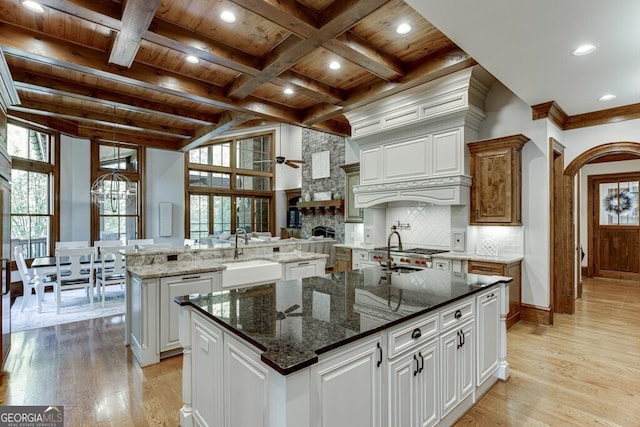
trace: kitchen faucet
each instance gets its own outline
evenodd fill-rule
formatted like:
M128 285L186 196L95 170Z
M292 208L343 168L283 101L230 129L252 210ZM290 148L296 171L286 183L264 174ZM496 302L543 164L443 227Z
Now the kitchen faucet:
M245 244L246 246L248 243L248 236L245 229L239 228L237 228L235 234L235 242L234 259L238 259L239 257L243 252L243 251L238 249L238 236L240 233L244 234Z
M388 237L387 249L386 271L388 279L388 283L390 286L391 270L392 265L391 250L391 239L394 234L398 236L398 249L402 252L402 246L401 237L394 224L391 228L391 232Z

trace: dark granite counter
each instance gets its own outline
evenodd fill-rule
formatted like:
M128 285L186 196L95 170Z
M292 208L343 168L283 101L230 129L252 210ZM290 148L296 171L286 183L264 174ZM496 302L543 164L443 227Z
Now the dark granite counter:
M489 286L502 282L511 282L511 278L458 273L433 269L428 269L409 274L394 273L391 278L391 286L387 286L385 275L379 268L368 268L296 280L282 281L266 285L206 294L177 297L174 301L182 306L190 305L218 324L262 350L261 360L285 376L317 362L318 355L405 321L422 315L480 291Z

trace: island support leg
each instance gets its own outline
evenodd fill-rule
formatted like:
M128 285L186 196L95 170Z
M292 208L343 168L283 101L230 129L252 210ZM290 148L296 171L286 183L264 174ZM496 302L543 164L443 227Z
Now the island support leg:
M192 388L192 348L190 328L191 320L191 310L185 307L180 307L179 316L179 337L183 350L182 392L183 406L180 411L180 427L193 427L193 421Z
M507 338L506 321L509 309L509 284L500 284L500 290L501 294L500 303L501 304L500 311L500 320L499 355L498 378L503 381L507 381L509 377L509 364L507 360Z

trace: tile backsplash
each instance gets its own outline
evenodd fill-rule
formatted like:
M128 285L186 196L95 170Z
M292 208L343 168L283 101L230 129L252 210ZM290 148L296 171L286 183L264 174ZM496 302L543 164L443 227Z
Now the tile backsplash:
M467 230L467 252L475 253L478 244L487 239L490 239L498 245L498 255L522 255L524 252L524 228L520 226L469 226Z
M451 208L448 206L396 206L394 207L388 207L386 213L386 230L389 231L392 225L397 225L398 221L402 224L408 224L409 228L398 230L401 236L403 244L407 249L409 246L450 249L451 245Z

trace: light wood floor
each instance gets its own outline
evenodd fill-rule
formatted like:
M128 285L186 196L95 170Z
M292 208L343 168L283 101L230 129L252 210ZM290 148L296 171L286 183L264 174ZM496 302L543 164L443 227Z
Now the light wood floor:
M546 328L520 322L508 332L508 347L511 378L505 383L497 383L456 425L499 426L640 426L640 284L611 280L587 280L584 285L583 299L577 301L576 315L555 315L553 327ZM12 347L0 388L0 405L65 405L66 426L177 426L179 422L178 410L181 406L181 356L167 359L158 364L141 369L134 362L130 353L122 344L122 316L107 318L13 334Z

